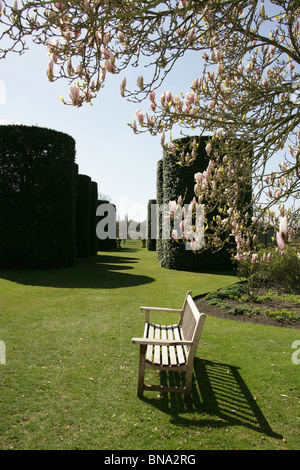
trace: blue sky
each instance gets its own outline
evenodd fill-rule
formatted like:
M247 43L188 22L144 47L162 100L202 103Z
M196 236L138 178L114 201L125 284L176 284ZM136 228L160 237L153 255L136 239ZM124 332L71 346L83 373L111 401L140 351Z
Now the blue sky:
M59 80L53 83L49 83L46 72L49 61L48 51L45 46L31 45L29 51L21 56L12 54L0 62L0 123L20 123L51 128L71 135L76 141L76 160L81 174L86 174L98 183L99 192L107 195L116 206L120 217L124 217L126 213L135 220L144 220L147 216L147 200L156 198L156 169L158 160L162 158L162 148L160 144L160 136L154 137L147 133L136 136L127 124L133 122L133 116L138 108L148 112L150 100L146 99L142 104L130 103L120 95L120 84L125 75L130 88L136 88L136 78L146 70L134 68L129 69L118 75L107 74L105 87L99 93L92 106L87 104L80 108L64 105L58 96L68 99L69 86L67 81ZM188 56L180 59L157 94L158 99L163 91L171 90L174 94L185 93L189 90L193 80L202 75L203 69L202 53L190 52ZM173 138L179 137L179 132L173 129ZM278 161L282 161L281 155Z
M159 136L153 137L148 134L135 135L127 123L132 122L135 111L140 108L148 112L149 100L141 104L130 103L120 95L119 86L125 75L129 84L135 85L137 76L143 73L143 70L131 69L120 75L107 74L106 85L99 93L92 106L87 104L80 108L64 105L58 96L62 96L68 99L68 85L66 81L60 80L50 84L46 75L46 71L49 59L46 47L33 45L29 51L21 56L14 54L9 55L7 59L0 61L0 123L18 123L46 127L67 133L76 140L76 160L81 174L86 174L98 183L99 192L106 194L117 207L121 218L125 213L136 220L145 220L148 200L156 197L156 171L157 161L163 156ZM162 91L170 90L175 93L187 92L193 80L202 74L201 56L181 59L157 95L159 97Z

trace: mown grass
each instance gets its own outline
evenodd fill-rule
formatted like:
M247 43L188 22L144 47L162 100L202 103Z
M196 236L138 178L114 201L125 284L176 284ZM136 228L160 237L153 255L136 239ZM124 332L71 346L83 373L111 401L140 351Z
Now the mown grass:
M132 337L142 335L144 318L138 307L142 305L181 307L185 293L190 288L195 296L236 282L236 278L228 274L178 272L161 268L157 262L155 253L142 249L139 241L130 241L124 248L77 261L74 267L56 270L34 271L0 271L0 339L6 344L6 365L0 365L0 448L5 449L77 449L140 450L255 449L297 449L299 445L299 365L292 363L292 343L300 337L297 330L257 325L208 317L196 357L192 397L189 402L185 402L181 394L145 393L144 399L136 398L138 357L138 347L130 343ZM163 383L167 381L177 383L178 377L171 375L149 373L148 378ZM172 316L168 321L178 320Z

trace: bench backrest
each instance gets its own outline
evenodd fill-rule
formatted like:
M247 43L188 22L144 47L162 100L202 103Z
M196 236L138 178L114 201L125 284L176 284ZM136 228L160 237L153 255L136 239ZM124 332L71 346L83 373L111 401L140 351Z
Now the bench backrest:
M188 340L193 342L192 346L189 347L185 346L185 351L188 361L192 361L194 358L201 335L205 320L206 316L204 313L199 313L198 309L195 304L191 296L191 291L189 291L186 296L183 306L183 312L181 316L180 322L183 339Z

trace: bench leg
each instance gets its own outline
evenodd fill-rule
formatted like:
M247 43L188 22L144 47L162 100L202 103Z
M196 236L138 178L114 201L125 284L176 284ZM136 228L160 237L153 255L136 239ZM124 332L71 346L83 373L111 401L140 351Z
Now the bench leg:
M138 386L137 395L138 397L142 397L143 396L144 384L145 363L145 357L147 345L140 345L139 367L139 368L138 379Z
M191 397L192 387L192 386L193 368L191 367L187 369L186 374L186 379L185 388L186 386L185 394L185 398L188 399Z

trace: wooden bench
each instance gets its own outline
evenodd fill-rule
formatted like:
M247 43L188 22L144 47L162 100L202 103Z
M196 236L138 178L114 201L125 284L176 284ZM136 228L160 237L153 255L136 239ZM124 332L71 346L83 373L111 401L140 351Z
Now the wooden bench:
M145 311L145 325L143 338L132 338L132 343L140 345L138 388L137 395L142 398L144 390L178 392L184 392L185 398L189 398L191 396L194 359L206 317L204 313L200 314L191 296L192 292L188 291L185 298L182 309L178 309L147 307L141 307L141 310ZM172 371L185 371L185 386L181 387L171 387L159 385L146 385L144 382L145 369ZM155 324L150 322L150 311L155 312L169 312L181 314L177 324L168 326Z

